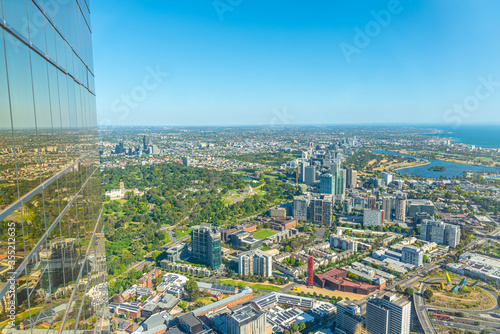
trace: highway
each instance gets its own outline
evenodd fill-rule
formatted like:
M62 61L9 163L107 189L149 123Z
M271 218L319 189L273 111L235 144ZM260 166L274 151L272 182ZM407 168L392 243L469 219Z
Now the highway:
M432 323L426 308L425 306L425 302L423 294L427 285L425 283L420 285L420 290L414 293L413 298L415 310L420 323L423 329L425 334L438 334L434 327Z

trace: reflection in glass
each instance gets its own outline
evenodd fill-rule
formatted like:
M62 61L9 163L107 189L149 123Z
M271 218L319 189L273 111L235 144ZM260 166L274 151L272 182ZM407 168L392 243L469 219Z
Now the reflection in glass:
M101 196L98 155L96 151L97 133L89 12L85 1L70 0L58 1L26 0L0 0L7 27L0 27L0 266L0 328L9 323L7 306L12 300L15 305L15 327L11 332L27 333L35 330L90 330L105 333L109 332L107 305L106 262L104 244L103 225L100 220ZM14 292L11 297L10 286Z

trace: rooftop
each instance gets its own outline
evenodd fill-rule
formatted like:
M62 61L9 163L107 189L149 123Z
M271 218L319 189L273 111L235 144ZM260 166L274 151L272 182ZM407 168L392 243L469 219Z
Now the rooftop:
M231 316L231 318L238 322L241 325L248 323L260 317L263 313L255 309L251 306L246 306L242 308L241 308L234 312Z

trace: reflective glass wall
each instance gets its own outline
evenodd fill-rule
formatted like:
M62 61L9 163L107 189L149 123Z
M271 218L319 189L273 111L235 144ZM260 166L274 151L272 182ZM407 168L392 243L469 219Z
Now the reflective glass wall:
M103 230L101 219L101 196L97 149L97 133L90 19L88 0L0 0L0 253L0 329L11 328L7 333L89 333L108 332L106 270Z

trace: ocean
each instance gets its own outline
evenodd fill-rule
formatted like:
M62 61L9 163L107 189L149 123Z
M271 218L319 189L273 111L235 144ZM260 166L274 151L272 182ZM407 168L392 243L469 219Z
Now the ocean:
M455 142L487 148L491 148L500 149L500 124L497 125L464 125L457 127L449 127L441 125L429 126L417 126L420 128L425 128L442 130L442 132L433 136L446 137L453 137Z

